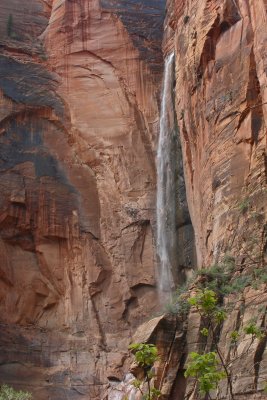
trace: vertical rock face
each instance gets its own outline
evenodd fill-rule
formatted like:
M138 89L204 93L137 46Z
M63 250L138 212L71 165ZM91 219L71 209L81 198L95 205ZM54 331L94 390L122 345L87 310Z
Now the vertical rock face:
M1 317L0 380L15 386L30 389L36 399L103 399L109 380L113 388L129 368L127 346L139 324L152 313L157 303L155 284L154 220L155 210L155 147L158 122L159 85L162 74L161 47L164 1L70 0L27 0L27 7L17 0L2 0L0 12L0 172L1 178L0 207L0 313ZM254 270L264 263L266 254L266 149L267 88L266 83L267 8L265 0L168 0L165 24L164 53L174 48L176 55L176 114L179 128L188 204L195 233L198 264L203 267L221 261L225 254L235 259L235 277L255 277ZM133 340L156 341L162 355L159 365L161 376L158 383L165 399L198 399L194 385L185 383L184 370L188 352L201 350L200 318L192 311L187 321L160 318L137 332ZM233 388L236 399L264 399L263 386L267 378L266 341L255 341L246 348L244 335L239 338L237 351L244 354L242 362L232 365L235 376ZM266 280L253 287L248 286L235 295L233 308L223 325L219 341L224 357L231 358L230 335L233 330L240 330L256 314L258 327L266 328ZM192 236L190 218L177 210L178 228L187 227L177 235ZM176 178L183 191L177 195L179 205L185 205L183 176Z
M193 224L195 229L199 265L206 265L219 260L221 254L226 251L231 252L234 246L238 249L238 230L248 233L249 215L242 213L242 203L247 202L251 211L260 213L264 217L266 201L265 185L266 181L266 93L266 75L265 71L267 34L264 26L267 12L265 2L260 0L257 5L252 2L242 1L205 1L200 4L196 1L190 2L176 0L169 3L168 31L173 30L176 59L176 106L182 140L189 206Z
M2 0L0 14L1 51L0 62L0 163L1 185L0 242L2 262L0 268L0 294L1 332L0 371L1 381L30 389L37 399L102 399L108 379L118 381L127 369L127 347L133 331L143 319L152 313L157 301L155 278L153 237L155 194L155 145L158 122L158 93L162 67L161 44L164 1L121 1L49 0L30 0L25 8L18 0Z
M240 283L235 288L235 293L225 297L225 302L233 304L218 334L219 348L232 373L234 399L266 399L263 390L267 379L266 326L266 279L257 279L257 274L266 274L266 130L267 108L266 74L267 56L267 32L266 28L267 12L266 1L228 0L187 1L173 0L168 3L164 43L166 53L174 47L176 56L176 108L181 140L188 202L196 239L197 258L199 267L208 267L217 262L227 267L230 259L233 269L233 280ZM189 351L208 351L209 347L200 332L203 322L197 312L192 309L187 320L187 327L178 322L172 348L167 347L170 358L158 369L161 375L160 386L165 399L181 400L185 398L193 400L200 398L193 380L184 381L184 372ZM244 328L251 320L265 333L260 340L252 341L244 334ZM236 355L231 342L231 334L235 329L240 335L236 347ZM222 385L218 399L232 398ZM161 347L159 334L153 340ZM166 355L165 350L161 349L164 361ZM177 368L174 378L174 364Z

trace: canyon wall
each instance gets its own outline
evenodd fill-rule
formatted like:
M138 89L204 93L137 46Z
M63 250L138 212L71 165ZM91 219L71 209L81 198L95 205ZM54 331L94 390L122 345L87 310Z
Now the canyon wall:
M266 85L266 49L267 33L265 27L267 9L264 1L225 1L190 2L176 1L169 4L169 28L175 31L174 43L176 54L176 106L183 147L188 199L191 216L195 230L199 265L207 265L219 259L222 252L233 252L240 237L235 240L239 229L246 235L250 235L248 215L241 214L243 201L247 202L251 211L259 213L264 218L266 202L266 114L267 110Z
M127 349L134 329L157 309L157 300L154 241L155 209L155 148L158 128L159 92L163 66L161 48L165 1L55 0L31 0L26 3L16 0L2 0L0 12L1 53L0 58L0 170L1 178L0 245L2 262L0 266L1 326L0 381L32 392L35 399L99 399L103 397L108 383L120 380L128 369Z
M223 268L233 268L232 281L238 282L233 293L225 296L224 304L233 303L218 333L219 347L232 372L234 399L266 399L263 391L267 378L266 321L267 296L266 285L266 264L267 235L266 228L267 202L266 179L267 173L266 152L267 92L267 32L266 28L267 14L266 1L240 0L169 0L167 4L167 16L165 22L164 53L168 54L174 48L176 75L175 100L182 150L188 204L195 233L198 268L209 267L217 263ZM148 330L147 340L153 340L160 350L162 361L158 367L159 378L158 383L165 399L181 400L185 398L195 400L200 398L193 379L185 381L184 374L189 352L194 351L203 352L209 348L200 332L204 322L196 310L192 309L187 318L178 317L172 325L175 332L163 341L162 321L155 321L157 327L150 330L147 324L142 328L144 332ZM244 328L252 320L263 333L262 339L251 341L244 333ZM211 398L232 398L222 384L218 397L213 393ZM235 353L230 333L235 330L240 334ZM196 279L189 289L194 293L200 280L207 278L203 275Z
M0 381L30 390L36 399L122 399L129 386L116 390L131 366L127 346L131 340L155 342L160 352L157 383L165 400L199 399L193 382L183 377L189 351L203 351L200 316L192 310L187 319L175 315L159 317L140 327L141 323L157 311L155 235L155 156L159 124L160 88L163 64L161 49L162 37L164 54L175 51L175 97L176 115L183 160L188 205L196 239L198 268L234 260L234 277L253 277L254 271L266 262L266 128L267 8L265 0L168 0L163 36L165 0L45 0L27 0L27 6L16 0L2 0L0 12L0 172L1 176L0 209L0 244L2 261L0 265ZM238 354L245 353L242 360L233 364L235 399L240 400L264 399L263 388L267 378L266 339L249 344L241 333L237 346ZM261 281L256 285L245 285L242 290L230 296L234 306L221 328L219 342L225 357L231 359L230 333L239 330L255 316L258 328L266 329L266 282ZM178 238L192 228L188 213L177 209ZM182 175L176 177L183 193L177 193L178 203L186 204ZM188 267L186 258L182 267Z

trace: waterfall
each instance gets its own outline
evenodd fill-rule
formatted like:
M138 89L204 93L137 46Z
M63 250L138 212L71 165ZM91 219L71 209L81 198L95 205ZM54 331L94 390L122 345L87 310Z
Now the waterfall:
M176 230L176 182L176 173L174 149L175 135L176 131L175 128L173 96L174 70L173 61L174 63L174 53L171 53L165 60L164 73L160 119L160 129L157 154L157 252L159 261L158 272L159 289L161 293L164 292L170 293L174 286L173 273L175 266Z

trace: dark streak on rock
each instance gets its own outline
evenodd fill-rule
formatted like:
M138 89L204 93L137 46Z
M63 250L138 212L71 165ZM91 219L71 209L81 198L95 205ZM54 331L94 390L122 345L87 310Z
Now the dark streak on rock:
M163 35L163 25L165 14L165 0L128 0L124 1L116 0L101 0L100 2L103 9L119 16L132 38L134 44L139 51L142 59L148 63L152 71L156 73L160 73L162 69L162 56L161 47Z
M64 109L62 101L55 93L58 84L57 77L47 71L42 67L36 64L30 63L21 63L11 58L3 56L0 56L0 89L3 91L4 95L8 97L17 103L23 103L32 106L45 106L54 110L58 116L63 117Z

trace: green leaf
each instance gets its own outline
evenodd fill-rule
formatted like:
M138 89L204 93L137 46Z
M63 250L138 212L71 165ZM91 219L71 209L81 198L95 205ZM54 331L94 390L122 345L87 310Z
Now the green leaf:
M237 342L240 335L238 332L239 331L234 330L236 331L232 331L230 335L231 341L232 343L236 343Z
M256 338L261 339L265 336L264 335L261 329L257 327L255 323L251 322L251 323L244 327L244 332L249 335L251 335Z
M192 306L196 306L197 304L197 298L196 297L192 297L188 299L188 303Z
M129 346L130 351L131 349L135 356L136 363L141 367L145 368L150 367L150 369L158 358L158 352L156 346L152 344L138 343L134 343Z
M206 315L210 314L216 309L217 301L217 297L216 293L212 290L206 288L202 290L198 290L196 295L188 299L189 304L196 307L202 312Z
M151 391L151 399L157 399L160 395L161 397L161 391L155 388L152 388Z
M203 336L208 337L209 333L209 330L207 328L203 328L200 332Z
M224 321L226 319L227 315L225 311L221 309L218 309L214 311L213 316L216 323L220 323Z
M226 377L225 373L219 369L218 365L219 363L215 352L211 352L203 354L193 352L189 354L191 360L188 364L187 368L185 372L185 377L195 377L199 383L199 386L201 393L209 393L213 389L217 387L220 381Z
M132 384L135 388L139 389L142 383L143 382L137 379L135 379L132 383Z

